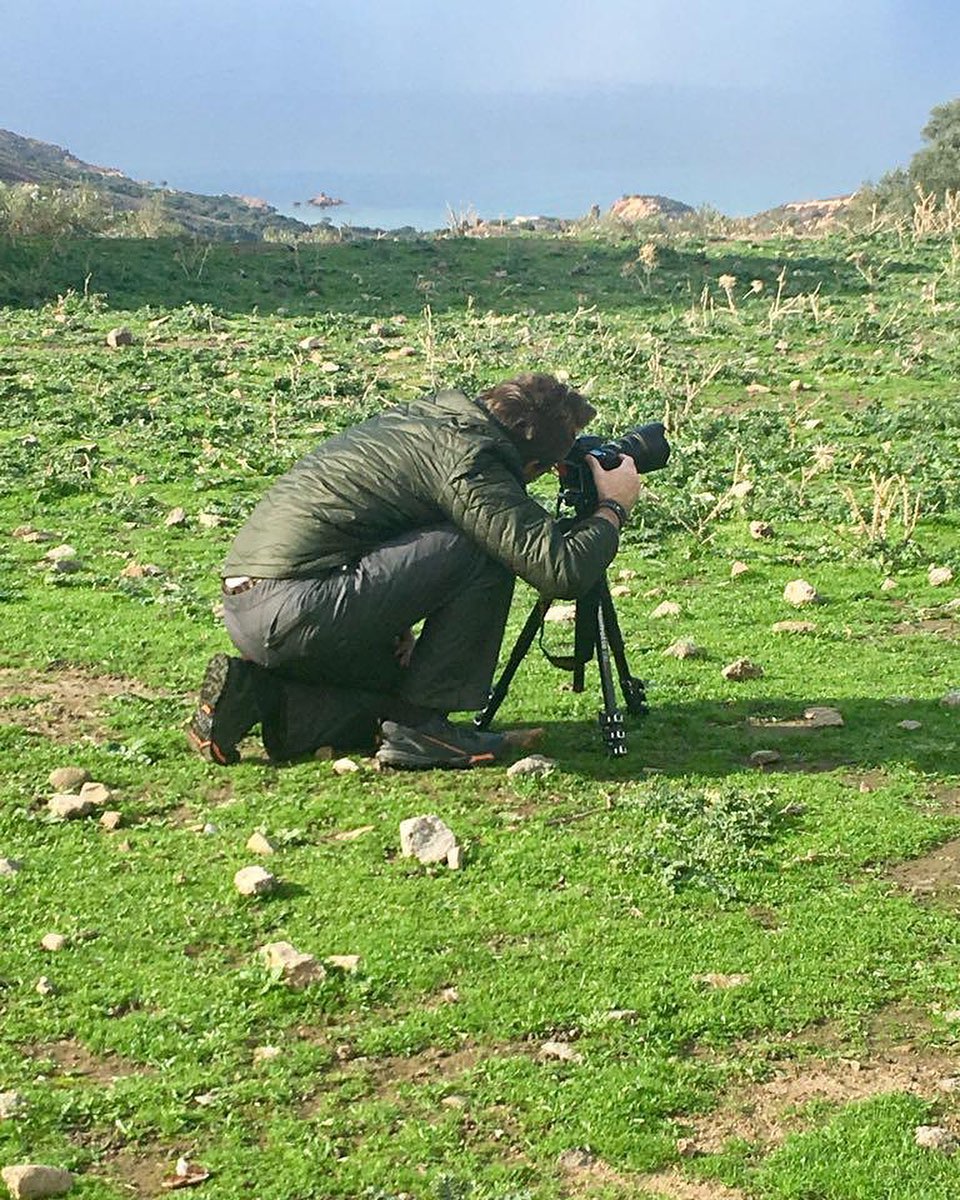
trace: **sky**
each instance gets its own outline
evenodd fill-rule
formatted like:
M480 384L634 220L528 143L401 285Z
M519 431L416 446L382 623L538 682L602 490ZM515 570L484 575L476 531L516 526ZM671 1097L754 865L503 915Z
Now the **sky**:
M842 194L910 159L932 106L960 96L960 6L949 0L488 0L166 0L0 0L0 127L64 146L86 161L119 168L131 176L190 190L260 195L283 210L321 190L348 200L342 220L361 212L445 213L582 215L595 203L605 209L623 193L655 193L740 216L786 201Z

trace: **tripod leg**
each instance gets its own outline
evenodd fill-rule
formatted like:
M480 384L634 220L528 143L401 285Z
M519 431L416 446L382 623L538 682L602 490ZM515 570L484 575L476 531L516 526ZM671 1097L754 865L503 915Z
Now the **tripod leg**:
M646 700L645 681L633 675L626 657L625 647L614 604L606 578L601 582L599 602L602 614L604 629L617 670L622 692L629 713L634 716L645 715L649 710Z
M598 715L601 732L607 752L614 756L621 756L627 753L627 746L622 713L616 704L616 692L614 686L604 607L601 601L596 610L596 634L597 656L603 702L604 707Z
M599 598L595 588L589 594L577 600L574 630L573 663L573 677L571 689L574 693L583 692L585 684L585 664L593 657L597 639L597 626Z
M529 649L543 621L544 616L551 603L549 599L540 598L534 605L515 643L502 673L491 691L485 706L474 718L474 725L483 730L489 726L506 696L511 682L522 660Z

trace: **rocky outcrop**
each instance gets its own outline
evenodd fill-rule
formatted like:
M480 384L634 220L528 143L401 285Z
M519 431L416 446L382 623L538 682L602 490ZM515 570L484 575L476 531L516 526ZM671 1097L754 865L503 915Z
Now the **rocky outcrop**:
M623 196L612 205L609 211L610 216L626 222L637 222L654 217L676 218L691 215L695 212L694 208L682 202L659 195L649 195L634 194Z

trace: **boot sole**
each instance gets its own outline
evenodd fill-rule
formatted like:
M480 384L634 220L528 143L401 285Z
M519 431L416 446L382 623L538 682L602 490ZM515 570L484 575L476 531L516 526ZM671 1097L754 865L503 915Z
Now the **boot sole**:
M213 723L216 706L225 688L229 673L229 657L225 654L217 654L209 661L200 687L198 706L187 728L187 737L193 749L208 762L223 766L236 764L241 757L235 747L222 747L213 740Z

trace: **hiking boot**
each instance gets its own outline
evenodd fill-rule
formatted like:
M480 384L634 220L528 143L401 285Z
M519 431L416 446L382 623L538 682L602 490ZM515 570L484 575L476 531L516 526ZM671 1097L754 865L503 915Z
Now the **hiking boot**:
M503 735L454 724L444 717L436 717L416 727L406 726L385 719L381 724L382 741L375 757L381 765L397 768L414 769L453 768L459 769L491 764L499 760L506 746Z
M187 735L194 749L209 762L230 766L241 760L237 745L259 719L253 684L254 664L222 653L213 656L207 665L199 692L198 705L189 724Z

